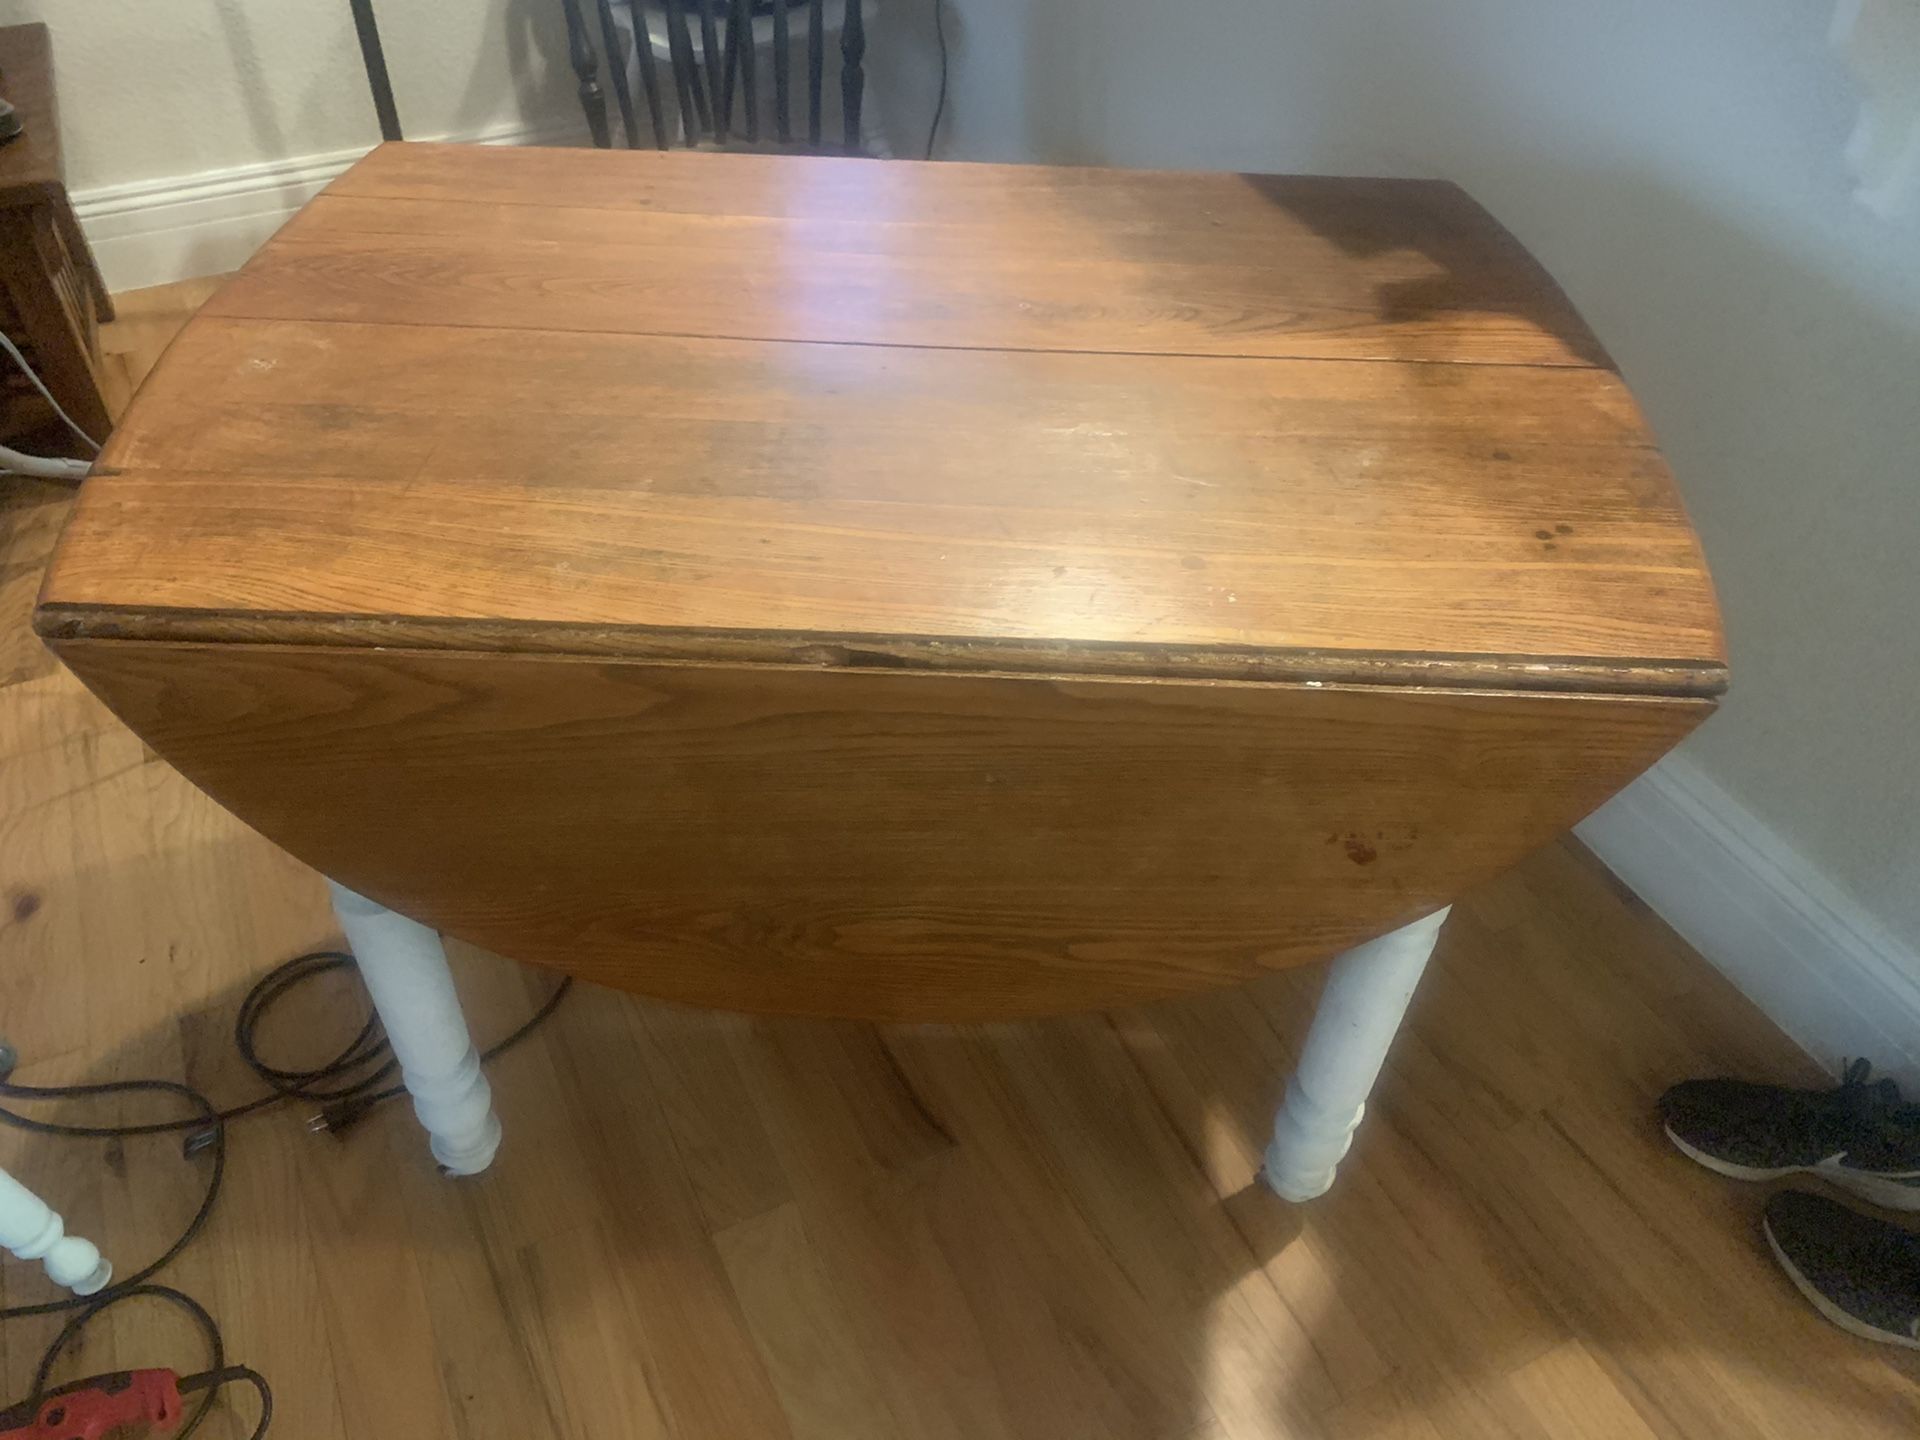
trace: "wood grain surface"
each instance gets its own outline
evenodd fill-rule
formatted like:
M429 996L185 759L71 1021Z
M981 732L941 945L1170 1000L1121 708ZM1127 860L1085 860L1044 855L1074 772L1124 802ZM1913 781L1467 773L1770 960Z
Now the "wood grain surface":
M804 644L919 640L919 663L953 664L953 642L1019 641L1056 668L1104 669L1100 646L1156 652L1170 674L1222 650L1255 667L1319 653L1517 657L1498 676L1462 671L1467 683L1536 684L1583 659L1689 666L1717 684L1718 620L1693 537L1627 393L1612 373L1529 367L1424 367L821 346L416 326L296 326L252 321L197 325L175 345L101 463L48 583L51 605L373 618L403 616L626 628L632 653L648 653L662 628L725 637L778 631Z
M1440 182L1256 176L738 155L617 155L500 148L470 159L461 147L383 147L351 171L277 236L269 263L252 263L212 307L217 315L299 319L378 319L888 344L1580 365L1605 362L1589 332L1539 265L1459 188Z
M52 633L349 642L405 626L409 642L685 658L1158 675L1710 694L1725 682L1718 616L1697 543L1631 398L1538 265L1457 189L1435 183L863 162L789 157L521 152L417 145L383 147L333 185L206 306L147 385L103 458L49 576L44 622Z
M186 776L324 873L477 944L642 993L719 1008L915 1020L984 1018L1084 1008L1236 982L1265 969L1313 960L1435 908L1576 821L1700 721L1705 701L896 674L289 647L79 641L59 643L60 657Z

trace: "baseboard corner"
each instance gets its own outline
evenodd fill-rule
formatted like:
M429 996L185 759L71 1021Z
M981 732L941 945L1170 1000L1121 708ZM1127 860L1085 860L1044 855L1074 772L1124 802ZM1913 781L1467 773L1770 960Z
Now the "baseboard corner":
M1847 1057L1867 1057L1911 1092L1920 1091L1920 953L1898 938L1684 755L1671 755L1579 826L1576 834L1598 858L1807 1052L1830 1069Z

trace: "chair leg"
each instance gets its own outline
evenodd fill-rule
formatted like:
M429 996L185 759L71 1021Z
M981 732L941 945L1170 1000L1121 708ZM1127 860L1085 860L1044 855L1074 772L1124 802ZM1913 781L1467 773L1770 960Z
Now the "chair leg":
M597 79L599 58L594 48L581 13L578 0L561 0L568 35L569 59L577 79L577 94L594 146L603 149L612 147L604 94Z
M93 1243L66 1234L63 1218L6 1172L0 1169L0 1246L22 1260L41 1260L50 1279L80 1296L90 1296L102 1290L111 1280L112 1268Z
M448 1174L473 1175L490 1166L501 1140L501 1127L492 1105L491 1092L453 984L445 950L436 932L330 881L333 904L403 1074L416 1113L428 1132L434 1156Z
M1267 1184L1288 1201L1302 1201L1325 1194L1364 1114L1365 1105L1449 911L1445 908L1335 958L1294 1076L1290 1079L1262 1171Z

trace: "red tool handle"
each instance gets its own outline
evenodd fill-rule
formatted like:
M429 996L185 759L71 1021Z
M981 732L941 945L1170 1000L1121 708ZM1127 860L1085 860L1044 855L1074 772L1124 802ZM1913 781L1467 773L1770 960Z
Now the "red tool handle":
M177 1374L169 1369L148 1369L112 1373L72 1383L43 1395L36 1410L30 1400L0 1413L0 1440L103 1440L121 1430L154 1435L170 1435L180 1426L184 1411Z

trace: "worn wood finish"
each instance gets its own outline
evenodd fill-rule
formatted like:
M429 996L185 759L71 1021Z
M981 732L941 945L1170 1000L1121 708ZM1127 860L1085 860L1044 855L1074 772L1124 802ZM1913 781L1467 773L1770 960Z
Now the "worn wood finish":
M225 1199L208 1233L167 1276L211 1305L233 1354L272 1377L284 1433L307 1440L373 1436L887 1440L1010 1434L1020 1440L1475 1440L1593 1435L1610 1440L1906 1440L1920 1424L1920 1364L1825 1325L1776 1271L1756 1230L1763 1189L1718 1181L1672 1152L1651 1120L1652 1097L1677 1078L1728 1071L1805 1085L1819 1072L1716 974L1567 842L1463 897L1346 1169L1339 1203L1297 1209L1250 1185L1281 1083L1313 1007L1308 973L1085 1020L948 1029L743 1019L589 991L494 1069L508 1132L505 1162L477 1186L438 1182L403 1110L377 1113L343 1144L306 1135L298 1109L236 1125ZM0 1006L30 1083L184 1074L231 1103L255 1093L228 1042L237 998L268 964L336 938L319 880L155 759L38 645L27 624L37 574L69 499L59 487L16 481L0 503ZM0 1164L58 1194L77 1223L135 1261L157 1251L192 1205L200 1178L169 1137L127 1143L108 1166L95 1146L0 1131ZM119 1364L197 1364L196 1338L168 1310L111 1311L64 1377ZM491 956L455 946L458 975L481 1037L505 1034L550 983ZM135 379L203 292L193 286L124 301L102 346ZM268 1037L274 1056L319 1058L356 1012L319 994ZM19 1395L57 1319L0 1327L0 1390ZM48 1298L39 1276L8 1264L0 1279L8 1302ZM239 1414L203 1435L245 1440Z
M49 590L49 618L92 607L147 607L241 617L267 612L615 627L634 654L673 643L662 631L706 632L732 652L778 617L768 653L799 660L855 651L928 665L1372 679L1394 666L1431 684L1717 689L1718 619L1685 519L1623 387L1606 371L1464 366L1438 388L1413 367L807 346L359 324L310 328L238 320L197 326L182 337L104 457ZM341 527L342 506L363 492L380 498L381 523ZM525 383L530 372L565 382L555 401ZM510 543L487 538L510 509Z
M1582 364L1498 365L1516 343L1569 360L1591 343L1555 291L1472 206L1448 187L1028 170L680 156L516 157L517 192L488 152L416 145L379 152L313 206L191 326L107 453L48 596L53 606L548 623L713 633L716 646L776 628L792 645L946 656L975 647L991 669L1016 641L1056 669L1102 671L1116 647L1162 656L1170 673L1273 674L1375 679L1384 664L1412 665L1430 683L1522 685L1653 671L1655 689L1713 690L1721 667L1717 615L1695 542L1633 402L1611 371ZM1407 261L1347 257L1314 226L1376 229L1371 257L1485 250L1443 321L1454 364L1326 364L1293 355L1348 343L1357 331L1277 309L1271 333L1215 335L1184 306L1178 273L1265 256L1260 282L1375 297ZM1116 296L1064 336L1011 301L956 309L962 290L1019 293L1122 238L1152 264L1140 311ZM899 262L933 277L890 310L864 310L821 277ZM1495 293L1531 286L1538 324L1480 331ZM384 523L339 525L346 486L378 496ZM446 246L491 248L489 266L439 270ZM582 162L632 174L634 184L583 186ZM934 344L965 316L985 350ZM1214 340L1287 358L1191 354ZM448 200L450 167L472 171L471 200ZM516 515L509 544L487 539L504 505ZM1168 355L1141 355L1155 322ZM735 295L755 302L715 325ZM1026 246L1005 254L995 225Z
M376 150L287 226L209 309L208 317L368 320L972 348L1592 366L1605 359L1561 293L1522 248L1456 187L1442 183L906 163L881 165L829 157L622 154L413 144ZM459 201L458 224L414 234L396 211L385 224L337 200ZM527 209L566 212L593 229L567 244L552 245ZM680 280L670 285L636 262L671 250Z
M1347 691L1312 687L1057 682L1032 678L881 675L730 666L647 666L521 657L71 641L56 650L144 738L216 798L332 877L489 948L645 993L718 1008L905 1019L964 1019L1070 1010L1216 985L1327 954L1434 908L1568 826L1693 726L1706 702Z
M953 166L403 147L360 164L210 302L148 382L85 490L45 583L40 631L146 739L253 823L355 889L487 945L659 995L744 1009L920 1019L1035 1014L1199 989L1317 958L1444 903L1587 812L1702 719L1725 680L1718 617L1695 540L1633 402L1554 287L1485 214L1447 185Z

